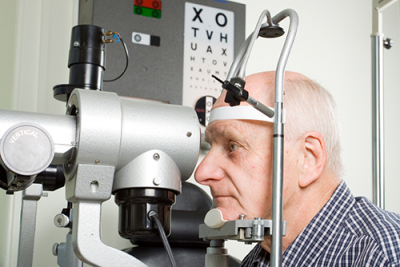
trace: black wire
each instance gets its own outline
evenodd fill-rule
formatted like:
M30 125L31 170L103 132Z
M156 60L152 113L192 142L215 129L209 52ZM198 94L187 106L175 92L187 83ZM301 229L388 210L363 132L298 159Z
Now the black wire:
M127 70L129 63L129 55L128 50L125 43L121 37L119 37L119 38L121 42L124 47L126 58L126 65L124 70L121 75L120 74L117 78L109 80L102 80L105 82L112 82L117 80L123 76Z
M172 251L170 247L165 233L162 225L160 221L156 212L154 211L150 211L149 214L149 218L155 222L160 233L163 244L166 250L170 261L172 266L175 267L177 267L176 263L173 256Z

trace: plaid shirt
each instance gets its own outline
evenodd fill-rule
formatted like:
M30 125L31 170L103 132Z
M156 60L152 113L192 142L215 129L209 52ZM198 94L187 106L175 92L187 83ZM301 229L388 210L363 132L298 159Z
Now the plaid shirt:
M400 215L385 211L377 207L364 197L354 198L346 185L343 181L338 187L330 199L320 211L282 254L282 266L396 266L400 266ZM269 254L258 244L244 259L241 266L250 267L270 267Z

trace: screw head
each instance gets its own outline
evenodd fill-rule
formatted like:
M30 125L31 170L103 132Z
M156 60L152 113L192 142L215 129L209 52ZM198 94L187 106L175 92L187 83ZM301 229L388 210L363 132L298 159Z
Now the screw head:
M73 45L76 47L79 47L80 45L81 44L77 41L75 41Z
M157 153L156 152L153 156L153 158L156 162L157 161L160 159L160 155Z
M393 40L389 38L388 38L384 40L383 43L383 44L386 49L390 49L393 45Z
M56 215L53 222L54 222L55 226L61 228L65 227L69 224L70 220L69 219L66 215L62 214L57 214L59 215Z
M159 185L161 182L161 178L157 177L156 176L153 180L153 184L155 185Z

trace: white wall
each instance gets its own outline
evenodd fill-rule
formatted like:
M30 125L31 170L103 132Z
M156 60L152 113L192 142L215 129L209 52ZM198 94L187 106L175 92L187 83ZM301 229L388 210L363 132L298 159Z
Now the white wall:
M299 31L286 69L300 72L319 82L332 93L337 102L343 126L343 137L345 172L344 179L356 195L372 196L371 138L371 43L370 39L372 19L371 1L359 0L347 1L343 0L331 1L310 0L306 1L288 0L284 1L240 0L247 5L247 34L252 31L262 9L268 9L273 15L286 8L292 8L298 12L300 20ZM3 0L0 4L0 22L6 32L0 50L0 108L63 114L65 105L52 99L52 86L68 81L67 59L71 27L77 23L77 0L70 1L56 0ZM399 7L397 3L384 13L384 33L395 40L395 47L385 52L386 156L386 208L400 214L399 197L396 189L400 187L396 166L398 158L397 151L399 146L397 120L399 92L397 88L399 84ZM55 228L52 221L55 214L59 213L66 204L64 197L64 190L60 189L39 201L37 230L35 244L34 266L56 266L56 259L51 253L52 243L65 241L66 230ZM15 197L6 196L0 193L0 213L2 217L0 221L0 267L16 266L16 258L18 235L20 194ZM257 41L247 69L248 74L265 70L275 69L283 41L283 37L275 40L261 40ZM129 243L118 236L116 223L117 211L115 204L110 200L104 204L103 237L105 243L119 248L130 247ZM230 241L228 247L231 254L241 259L251 247ZM286 29L288 24L286 19L281 25Z

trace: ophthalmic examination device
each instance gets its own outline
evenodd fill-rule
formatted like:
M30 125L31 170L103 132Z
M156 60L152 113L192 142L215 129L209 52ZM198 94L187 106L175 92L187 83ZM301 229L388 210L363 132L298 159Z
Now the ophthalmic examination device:
M169 235L171 228L171 208L181 190L181 182L190 178L198 159L200 144L200 132L197 115L194 110L188 107L164 104L122 97L114 93L101 91L105 66L105 44L121 41L125 48L128 64L128 52L120 35L92 25L77 25L72 30L69 59L70 78L69 84L54 86L54 98L66 102L66 115L56 115L0 110L0 186L10 194L23 190L18 266L32 266L37 204L44 190L52 191L64 186L68 207L53 220L57 226L70 228L65 241L55 248L59 266L82 266L82 262L95 266L146 266L143 262L122 251L105 245L100 238L101 205L113 195L119 207L119 232L122 237L128 238L134 235L162 236ZM220 80L224 89L229 91L225 100L232 106L239 105L241 101L246 101L267 116L274 117L273 192L272 220L257 218L247 221L242 215L239 220L219 223L218 212L212 209L199 229L199 237L211 240L206 257L206 266L228 266L226 249L222 246L225 239L232 239L248 243L264 241L264 236L272 235L271 266L281 266L281 239L286 227L282 219L283 137L284 112L283 107L284 71L298 26L298 17L295 11L287 9L272 17L267 10L262 13L255 30L244 42L231 68L225 81ZM278 23L287 17L290 17L290 28L279 61L276 74L275 107L273 111L249 95L244 89L245 68L257 36L272 38L281 36L285 33ZM169 255L168 242L164 241ZM176 266L171 255L171 265ZM265 17L268 22L262 23Z

